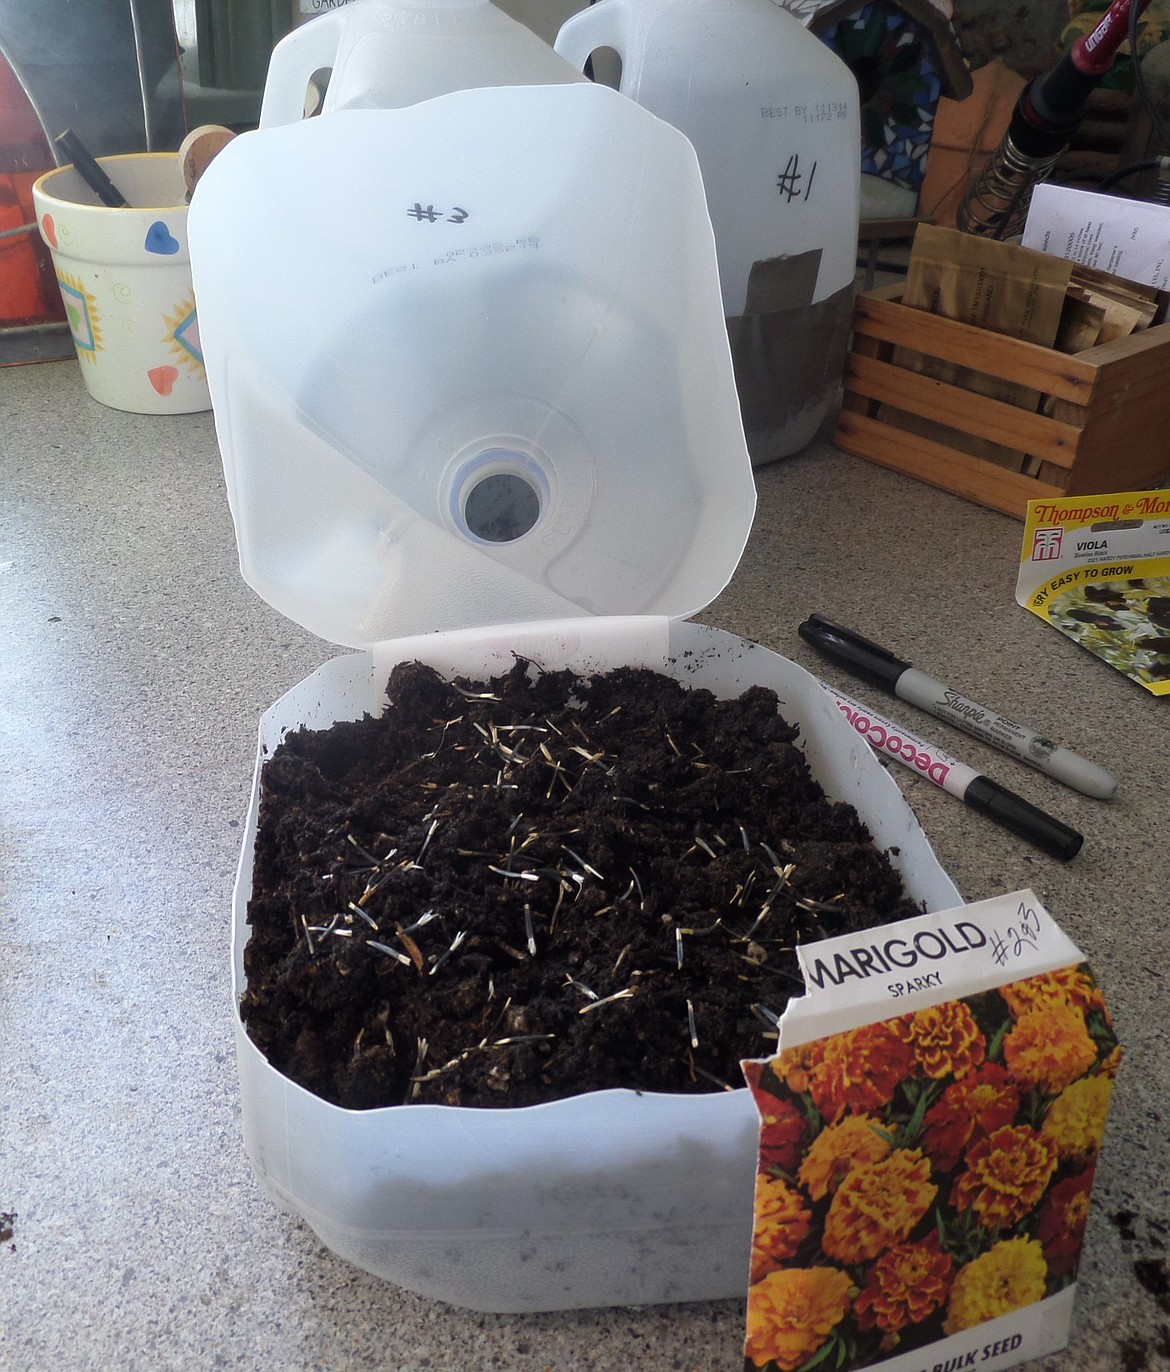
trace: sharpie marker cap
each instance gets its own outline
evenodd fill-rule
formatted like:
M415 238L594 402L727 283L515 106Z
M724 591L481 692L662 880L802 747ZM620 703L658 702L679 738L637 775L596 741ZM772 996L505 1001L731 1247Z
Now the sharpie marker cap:
M963 796L964 803L994 819L1004 827L1060 860L1068 861L1079 852L1083 844L1083 835L986 777L979 774L970 781Z
M855 676L892 695L898 680L911 666L876 643L855 632L814 613L798 626L799 635L828 658L849 670Z

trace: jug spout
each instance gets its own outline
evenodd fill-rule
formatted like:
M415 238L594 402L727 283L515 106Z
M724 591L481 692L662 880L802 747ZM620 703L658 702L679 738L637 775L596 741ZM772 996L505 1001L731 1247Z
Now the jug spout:
M349 109L400 108L455 90L497 86L568 83L585 77L528 28L486 0L357 0L315 19L289 33L273 48L260 113L260 128L296 122L305 116L305 94L311 81L325 87L320 114Z

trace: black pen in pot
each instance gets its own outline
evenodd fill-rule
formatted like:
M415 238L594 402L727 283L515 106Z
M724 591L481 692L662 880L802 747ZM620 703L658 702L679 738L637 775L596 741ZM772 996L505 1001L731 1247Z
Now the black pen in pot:
M115 208L128 207L128 202L90 152L71 129L67 129L53 141L70 158L75 169L104 205Z

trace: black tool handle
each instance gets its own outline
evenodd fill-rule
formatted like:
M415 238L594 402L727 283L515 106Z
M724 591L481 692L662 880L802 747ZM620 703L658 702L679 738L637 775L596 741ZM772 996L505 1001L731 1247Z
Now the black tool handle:
M70 158L75 169L105 206L115 208L128 207L128 202L80 139L71 129L67 129L54 140L58 147Z

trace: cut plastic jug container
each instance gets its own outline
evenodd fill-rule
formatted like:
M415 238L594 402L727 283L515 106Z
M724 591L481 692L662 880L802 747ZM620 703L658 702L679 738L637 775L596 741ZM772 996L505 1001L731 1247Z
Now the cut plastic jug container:
M692 1095L609 1089L515 1110L413 1104L356 1112L325 1102L274 1070L249 1038L237 1013L235 1027L246 1148L263 1190L274 1202L305 1220L330 1249L358 1266L419 1294L475 1310L519 1312L743 1297L748 1288L759 1120L746 1089ZM424 661L444 675L482 680L510 669L517 654L549 670L601 671L620 666L645 666L726 698L757 684L777 691L786 720L798 726L812 773L832 797L852 804L900 870L909 894L936 911L961 903L898 788L813 677L789 660L729 633L680 620L640 616L500 626L400 640L335 659L288 692L265 713L234 901L233 984L237 1004L247 982L243 968L261 766L288 730L381 713L389 671L397 661Z
M305 114L306 92L311 80L326 86L319 113L350 109L396 108L456 90L490 86L561 83L584 80L583 76L526 26L513 19L486 0L354 0L350 4L322 14L287 34L273 49L263 93L259 124L261 128L300 121Z
M958 901L900 791L811 676L763 647L684 619L714 599L735 570L756 501L719 293L714 241L694 151L682 135L613 91L585 84L460 91L404 110L350 111L238 137L213 161L194 194L190 225L210 384L244 576L273 606L323 637L361 649L334 659L288 692L264 714L233 906L233 990L245 990L244 952L262 765L287 732L381 712L392 666L417 659L445 675L484 678L514 665L516 654L552 671L644 666L729 697L756 683L776 689L816 775L831 796L854 804L917 898L938 909ZM357 1112L322 1101L275 1070L234 1014L246 1150L263 1189L344 1258L409 1290L472 1309L514 1312L740 1297L747 1290L758 1119L746 1089L701 1095L606 1090L517 1110L408 1105ZM313 271L304 271L304 241L314 242ZM314 196L289 195L307 179Z
M857 253L860 186L860 119L857 83L847 66L793 16L771 0L600 0L562 25L554 47L580 70L596 49L612 48L621 59L620 91L685 133L698 153L715 233L723 297L749 448L756 464L789 455L808 444L836 403L847 348Z
M191 208L195 279L215 410L245 578L278 609L329 640L353 646L425 630L577 614L692 613L730 579L749 532L754 495L720 308L713 242L694 151L678 132L607 88L583 83L462 91L396 111L347 111L240 136L224 148L198 184Z
M71 165L46 173L33 183L33 196L41 234L49 247L85 385L93 399L116 409L145 414L187 413L211 409L188 253L186 188L176 152L102 157L99 164L129 202L125 208L105 205Z

